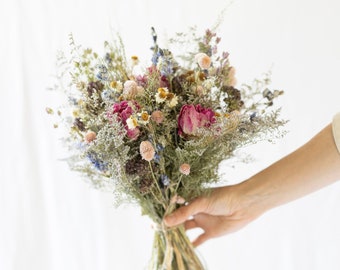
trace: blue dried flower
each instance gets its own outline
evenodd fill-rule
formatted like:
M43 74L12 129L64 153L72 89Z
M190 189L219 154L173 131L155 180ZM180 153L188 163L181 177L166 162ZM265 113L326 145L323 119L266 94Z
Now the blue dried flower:
M162 76L167 76L172 74L173 72L173 65L171 61L172 60L167 59L163 57L162 59L162 63L161 67L160 72Z
M78 100L75 98L71 96L69 96L68 99L68 101L70 104L75 106L78 105Z
M157 163L161 162L160 161L160 155L156 153L155 153L154 157L154 161Z
M97 67L98 71L96 75L96 77L100 80L105 81L109 80L109 75L107 67L103 65L100 65Z
M105 56L105 60L107 63L111 63L112 61L112 59L109 53L106 53Z
M161 181L164 186L169 186L170 184L170 180L168 176L166 175L161 175Z
M160 144L156 144L156 149L159 151L163 151L164 149L164 147Z
M258 113L254 112L249 116L251 117L249 117L251 122L253 122L257 116L257 114Z
M86 145L84 142L80 141L81 142L77 142L74 144L75 148L75 149L83 151L84 149L85 151Z
M156 51L158 52L154 53L151 60L154 66L155 65L156 66L158 62L159 58L160 56L161 58L161 54L160 51Z
M102 99L105 101L109 101L114 100L115 96L115 94L113 90L109 89L105 90L101 93L101 95Z
M97 169L100 171L104 171L107 170L107 164L99 159L98 158L96 154L94 153L88 153L88 155L87 156L90 161L95 167Z

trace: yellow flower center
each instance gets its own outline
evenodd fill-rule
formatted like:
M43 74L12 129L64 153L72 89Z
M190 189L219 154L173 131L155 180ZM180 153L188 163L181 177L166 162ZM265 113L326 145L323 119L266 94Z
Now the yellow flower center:
M117 82L115 81L111 81L110 84L111 89L112 88L116 88L117 84Z
M148 113L147 112L143 112L141 115L142 122L143 121L148 121L149 117Z
M136 128L138 125L137 119L136 118L132 118L133 124Z
M159 97L162 99L163 99L167 98L167 94L168 94L166 90L163 88L158 88Z

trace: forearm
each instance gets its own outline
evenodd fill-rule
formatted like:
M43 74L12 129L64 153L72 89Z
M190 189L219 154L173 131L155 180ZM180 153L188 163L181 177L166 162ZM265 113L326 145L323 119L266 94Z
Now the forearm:
M335 144L333 137L331 124L330 124L307 143L292 153L252 177L248 180L239 185L239 196L243 197L246 205L251 207L255 207L260 214L270 209L304 196L336 181L340 178L340 156Z

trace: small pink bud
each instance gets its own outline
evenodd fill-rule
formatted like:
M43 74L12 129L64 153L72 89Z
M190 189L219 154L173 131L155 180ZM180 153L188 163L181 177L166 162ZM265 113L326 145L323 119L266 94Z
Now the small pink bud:
M85 136L85 140L88 144L89 143L95 140L96 138L96 133L92 131L88 131Z
M152 120L156 122L158 124L162 123L163 119L164 121L164 116L162 112L160 111L156 111L152 112L151 116Z
M182 174L187 175L191 174L190 173L190 165L186 163L184 163L180 166L179 170Z

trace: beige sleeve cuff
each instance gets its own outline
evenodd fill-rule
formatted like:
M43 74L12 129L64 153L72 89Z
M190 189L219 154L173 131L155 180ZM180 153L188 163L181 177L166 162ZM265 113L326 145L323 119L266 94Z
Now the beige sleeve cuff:
M334 140L336 145L339 152L340 154L340 112L333 117L332 126Z

